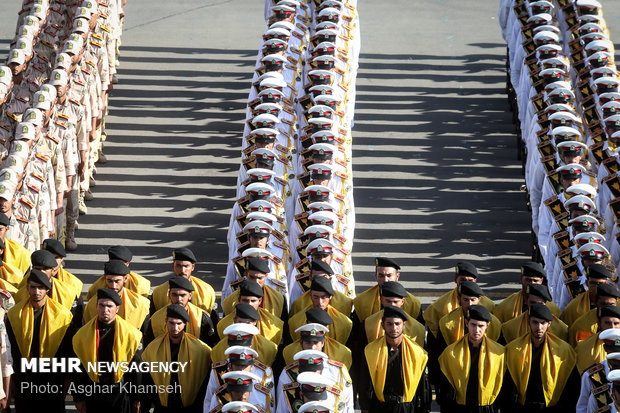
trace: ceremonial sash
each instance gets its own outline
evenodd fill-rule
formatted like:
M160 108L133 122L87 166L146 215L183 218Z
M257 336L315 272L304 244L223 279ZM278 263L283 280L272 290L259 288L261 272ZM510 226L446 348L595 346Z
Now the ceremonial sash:
M259 307L258 311L260 318L257 325L260 334L278 345L281 343L283 327L284 322L264 309ZM223 331L234 322L235 313L233 311L218 322L217 329L219 337L224 337Z
M554 406L558 401L575 364L576 355L567 343L547 332L540 361L541 376L544 396L547 407ZM532 343L531 333L528 333L506 345L506 363L511 376L518 390L518 400L520 404L524 405L531 368L537 367L532 365Z
M590 301L589 294L587 291L580 294L573 299L568 304L565 308L560 318L568 325L570 326L582 315L590 311Z
M215 300L215 293L212 287L203 281L193 276L190 279L194 288L194 292L192 294L191 302L208 313L211 313ZM171 303L168 298L169 284L167 280L165 283L157 287L153 292L152 298L156 309L159 309L165 307Z
M200 337L201 325L203 311L191 303L188 303L188 306L187 310L190 317L190 322L186 323L185 332L193 336L198 338ZM164 307L153 314L150 319L150 322L154 337L158 337L166 333L167 331L166 321L167 307Z
M411 402L415 395L418 385L427 363L428 357L426 351L411 340L404 335L400 348L402 359L402 373L404 389L403 402ZM364 351L368 365L369 371L376 397L381 402L385 401L383 393L387 371L388 351L388 345L384 336L367 345Z
M345 315L340 312L330 305L329 304L326 311L333 320L333 324L329 326L329 332L325 335L334 339L343 344L346 344L352 329L352 321ZM288 323L290 334L293 340L296 340L300 338L300 333L294 331L307 323L305 311L313 307L309 306L289 318Z
M181 399L185 407L192 405L207 374L210 368L210 355L211 351L210 347L194 337L183 334L180 345L178 355L178 362L187 362L184 371L178 373L178 381L181 387ZM148 345L142 355L143 360L147 362L153 362L172 361L171 357L170 338L167 332L165 334L158 337ZM150 373L155 385L160 386L169 386L172 373L164 371ZM168 398L168 392L158 392L160 403L167 408Z
M382 319L384 310L382 310L366 318L364 322L364 328L368 343L372 342L378 338L384 336L385 332L382 326ZM404 334L408 335L412 339L423 348L425 337L425 327L415 319L408 315L408 318L404 325Z
M480 352L478 366L471 366L471 356L468 341L468 334L446 348L439 358L439 363L442 371L456 392L456 402L460 405L466 405L466 394L471 368L478 368L478 406L487 406L494 403L500 392L505 371L504 347L484 336L480 346Z
M121 317L127 322L138 329L140 329L150 309L150 302L145 298L123 287L120 294L122 301L118 314ZM97 297L93 296L88 302L84 310L84 321L87 322L93 318L97 318Z
M280 293L267 285L263 285L263 299L261 307L277 317L281 317L284 304L284 296ZM229 314L234 311L234 308L238 302L239 291L237 289L223 301L223 306L224 314Z
M349 370L352 365L352 357L351 350L344 345L329 337L325 337L323 352L328 355L330 359L337 360L343 363ZM291 364L294 360L294 355L298 352L303 350L299 341L299 339L284 348L283 352L283 356L286 364Z
M127 281L123 287L126 288L142 296L147 297L150 295L150 289L151 285L150 281L145 278L134 272L130 272L127 277ZM95 281L88 291L86 299L88 300L92 297L96 295L98 289L103 288L107 288L107 284L105 282L105 276L101 276L100 278Z
M449 314L452 311L459 306L457 289L455 287L454 289L442 295L423 312L423 317L429 330L436 337L438 332L440 319L445 315ZM482 296L479 304L482 305L491 312L493 312L495 305L489 298Z
M54 357L64 337L65 333L71 322L72 318L71 312L52 299L47 298L42 312L39 336L39 352L41 358L50 358ZM12 327L21 354L23 358L31 359L30 354L34 329L34 311L29 299L21 301L8 311L7 315Z
M330 305L343 314L351 314L353 302L353 300L342 293L336 290L334 295L330 301ZM310 293L310 291L306 291L299 297L295 300L291 306L290 314L291 316L306 308L311 306L312 304Z
M18 243L7 238L4 239L5 247L3 258L3 262L10 265L15 268L19 269L24 275L30 268L31 264L30 255L31 255L29 251Z
M113 362L117 363L126 362L130 362L138 349L142 338L142 333L137 329L117 315L114 328ZM90 363L97 363L98 339L98 332L97 328L98 318L95 317L85 324L75 335L73 339L73 346L76 354L85 368ZM120 382L124 373L121 368L113 373L115 383ZM88 375L93 382L99 383L99 374L93 371L87 370Z
M0 278L7 283L12 285L17 292L17 288L22 281L24 276L24 272L19 268L16 265L3 261L2 266L0 269Z
M83 284L76 276L71 273L67 271L61 266L60 267L58 273L55 277L65 286L73 291L74 299L80 297L82 293Z
M505 341L508 343L517 338L530 331L528 315L527 313L521 313L518 317L508 321L502 325L502 330ZM553 321L549 328L549 332L566 342L568 335L568 326L554 315L553 316Z
M364 321L369 316L381 310L380 297L380 287L376 285L356 296L353 300L353 304L355 307L355 311L360 321ZM408 293L408 295L402 308L405 312L414 318L417 318L420 312L421 304L417 298Z
M607 354L604 348L604 342L598 338L599 334L595 334L586 339L579 342L575 348L577 369L578 369L580 375L582 375L584 371L593 365L601 362L606 359Z
M451 312L440 320L439 324L439 328L446 344L451 344L462 338L465 334L465 318L463 314L463 310L461 308L457 308ZM491 314L492 319L486 332L486 336L496 342L501 333L501 323L498 318Z

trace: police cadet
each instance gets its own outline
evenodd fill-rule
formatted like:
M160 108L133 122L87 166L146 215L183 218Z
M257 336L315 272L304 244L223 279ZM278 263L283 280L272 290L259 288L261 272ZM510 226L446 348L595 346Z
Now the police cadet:
M121 298L117 292L111 289L106 288L97 290L97 316L88 321L73 337L73 348L82 365L82 372L76 380L76 392L72 394L78 411L82 413L102 413L112 411L122 413L134 412L139 409L140 405L139 395L134 393L131 387L127 387L127 391L121 391L121 386L125 383L140 384L140 373L134 372L130 365L126 374L123 369L98 372L97 367L94 371L87 368L89 362L99 367L98 362L111 362L135 364L141 362L141 343L142 335L140 331L122 318L117 316L122 302ZM95 392L87 397L86 392L94 383L109 386L110 393L101 393Z
M548 333L549 326L553 319L552 313L544 304L533 304L528 312L530 331L507 345L505 358L507 369L504 382L507 400L506 410L517 412L548 411L562 411L574 409L578 396L579 377L575 368L575 353L569 344Z
M209 407L211 403L212 396L225 382L222 376L226 373L232 371L242 371L254 374L259 380L256 384L260 385L262 389L269 389L270 405L275 407L275 398L273 394L274 384L274 378L271 368L258 360L258 353L249 347L243 346L233 346L226 349L225 353L228 357L227 360L223 360L212 364L212 367L203 406L205 412L210 411ZM259 402L265 398L255 391L250 394L250 403L256 397ZM268 395L263 392L264 395Z
M151 285L150 281L133 271L130 271L127 277L127 281L124 287L141 295L147 298L151 293ZM109 260L119 260L129 267L133 256L132 252L126 247L118 245L116 246L108 247L108 254ZM96 294L97 289L106 287L104 276L98 278L88 290L87 299L89 299Z
M307 372L312 372L321 375L323 379L322 383L330 383L338 390L333 392L335 400L335 406L339 412L353 412L353 396L351 379L347 370L342 363L331 359L323 352L316 350L303 350L295 354L293 363L289 364L282 372L278 381L277 402L278 412L294 412L302 402L301 394L302 390L299 385L297 379L300 374Z
M282 338L282 332L284 324L282 320L261 307L263 296L263 289L255 281L244 280L239 286L238 301L252 306L259 313L259 318L257 326L260 334L274 342L274 344L279 345ZM223 330L228 326L232 324L236 314L232 313L221 319L217 326L218 335L223 338Z
M263 291L263 299L261 304L262 308L268 311L272 314L284 320L288 320L288 307L284 295L272 287L267 284L270 269L267 261L257 257L247 258L247 265L244 273L245 279L258 283ZM237 288L230 295L223 300L223 304L224 314L230 314L234 307L238 302L239 292ZM235 284L236 287L244 280L241 278Z
M40 270L32 269L29 274L26 285L28 296L8 311L6 325L12 353L14 374L13 379L16 412L30 412L38 410L48 410L54 412L65 412L64 395L63 391L56 393L50 392L42 394L35 392L33 386L57 385L62 389L68 376L59 372L55 372L47 374L39 372L35 374L22 370L22 359L29 360L43 358L60 358L73 356L72 341L75 333L79 327L79 320L74 320L70 311L52 299L48 297L47 293L52 287L49 277Z
M215 324L217 324L218 318L215 309L215 293L212 287L207 283L192 275L195 269L195 265L197 261L193 252L186 248L181 248L173 251L172 257L173 259L172 268L175 276L189 279L194 287L194 291L191 302L202 309L210 315ZM168 280L154 289L151 298L151 314L157 310L168 305Z
M495 306L493 313L502 323L506 322L518 316L527 310L527 306L524 297L527 285L534 284L541 284L546 283L546 273L542 265L539 263L528 261L521 266L520 282L522 287L521 290L510 295ZM560 310L550 299L548 305L555 316L560 317Z
M579 342L575 348L577 359L577 370L581 376L588 368L601 362L605 359L608 353L620 352L620 342L616 342L613 338L620 333L620 328L613 328L613 322L603 322L599 319L599 332L586 339ZM616 321L611 319L607 321Z
M447 382L441 387L446 390L441 392L441 412L491 412L498 411L501 406L501 400L502 381L505 371L504 347L489 339L485 333L491 322L491 315L485 307L478 305L474 305L467 308L466 320L468 333L447 347L439 357L442 376L442 380Z
M581 413L590 413L611 403L611 393L606 378L609 372L620 367L620 352L613 351L620 349L620 330L616 329L608 329L600 334L603 342L606 354L603 359L589 367L581 373L581 389L579 398L576 408L576 412ZM619 324L620 319L614 317Z
M238 371L230 371L222 374L223 385L216 389L210 399L209 408L202 411L205 412L219 412L224 405L229 402L249 402L261 413L271 413L271 389L270 389L259 384L260 378L252 373L240 370Z
M527 311L533 304L544 304L552 310L553 318L549 331L562 340L567 341L568 335L568 326L563 322L554 314L552 309L549 305L551 302L551 295L546 285L540 284L531 284L526 286L523 300L527 310L514 318L502 324L502 335L498 341L503 344L508 343L528 332L529 330Z
M106 284L108 288L114 290L121 298L122 302L117 315L122 318L133 326L139 329L144 335L150 318L149 311L149 303L148 299L124 287L129 273L129 269L121 260L110 260L104 264L104 275ZM84 321L86 322L97 316L98 298L93 296L88 302L84 310Z
M223 332L224 336L216 346L212 348L211 358L214 363L227 359L225 352L228 347L237 345L250 347L258 353L258 359L263 363L269 366L273 365L277 352L277 347L273 342L259 334L256 324L259 317L257 312L254 308L247 304L237 304L237 311L235 319L235 323L225 328Z
M612 275L608 269L603 264L591 264L586 270L586 283L588 290L581 293L571 300L564 309L560 317L567 325L571 325L581 316L585 314L592 309L596 307L596 294L597 286L610 282Z
M145 385L154 384L160 386L173 386L171 391L152 393L146 393L141 404L142 411L149 411L152 404L155 408L154 412L201 412L202 404L206 390L210 364L210 347L194 336L185 333L186 324L190 322L190 318L185 308L178 304L171 304L166 309L166 324L167 332L153 340L145 349L142 355L142 359L147 362L160 362L169 363L173 362L184 363L184 368L177 372L153 371L143 376Z
M360 410L371 412L389 411L397 413L419 411L426 411L428 396L423 395L428 389L425 369L428 357L425 350L404 334L404 324L407 319L407 314L398 307L389 306L384 308L382 323L385 335L367 345L364 351L365 357L360 368L359 395Z
M608 306L616 307L620 296L620 292L614 284L607 283L598 286L596 289L596 307L580 317L569 327L569 332L568 343L574 346L580 341L585 339L597 333L599 328L598 321L602 308Z
M169 281L169 288L168 295L171 303L181 305L188 313L190 321L185 324L185 331L195 337L198 338L211 347L215 346L220 341L211 319L203 310L191 303L191 299L194 289L193 285L189 279L182 277L175 277ZM146 346L156 337L166 332L166 322L167 306L151 315L148 326L144 334L144 342Z

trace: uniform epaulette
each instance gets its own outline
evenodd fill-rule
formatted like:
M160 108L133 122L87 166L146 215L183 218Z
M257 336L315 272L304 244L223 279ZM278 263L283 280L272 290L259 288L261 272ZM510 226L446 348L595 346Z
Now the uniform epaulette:
M101 41L103 41L103 36L97 33L92 33L92 37L93 37L98 40Z
M344 364L338 361L330 359L327 360L328 364L329 364L340 368L344 366Z
M45 182L45 177L44 177L39 173L35 171L34 170L31 174L32 176L36 178L42 182Z
M271 393L269 388L258 383L256 383L255 385L254 383L254 388L260 392L266 395L268 395Z
M109 33L111 32L111 30L109 26L104 25L100 25L100 28L105 31Z
M26 223L29 223L29 219L18 214L15 213L13 214L18 221Z
M223 405L219 405L217 406L208 413L217 413L221 412L222 406Z
M212 364L212 368L215 369L226 365L229 363L225 360L217 362L216 362Z
M230 282L229 285L232 287L236 286L241 283L245 280L244 278L240 278ZM242 260L242 257L238 257L236 258L241 258ZM233 260L234 262L234 259Z
M269 280L274 284L281 288L286 288L287 286L285 282L272 278Z
M26 183L26 186L35 192L39 193L41 189L41 188L36 186L33 181Z
M347 278L341 275L337 275L337 278L340 283L346 286L350 283L350 280Z
M339 396L341 392L341 390L335 387L331 386L327 387L326 386L326 390L332 393L337 396Z
M67 122L60 119L57 119L55 122L55 124L62 127L66 129L67 127Z
M226 384L223 384L217 388L214 393L217 394L218 394L226 390Z
M49 156L44 154L38 153L37 154L36 152L35 157L45 162L48 162L50 158Z
M80 102L78 100L71 98L67 100L69 100L72 104L73 103L77 105L80 105Z
M287 182L286 181L286 180L280 177L275 176L274 179L277 182L284 186L285 186Z
M9 111L5 112L7 116L17 122L19 122L20 121L17 115L16 115L11 112L7 112Z
M287 371L292 369L298 367L299 363L298 361L295 361L287 365L284 369L287 370Z
M271 256L268 258L277 264L279 264L283 261L281 259L275 256Z
M21 198L20 196L20 202L25 205L32 209L35 205L32 201L22 196Z
M309 272L304 272L306 273L301 273L296 275L296 281L298 281L302 280L306 278L309 278L310 274Z
M299 383L295 382L291 382L291 383L286 384L283 386L283 390L289 390L299 388Z
M93 39L91 39L91 44L97 47L101 48L103 45L103 44Z
M254 366L264 371L266 371L268 366L265 364L256 359L254 359Z

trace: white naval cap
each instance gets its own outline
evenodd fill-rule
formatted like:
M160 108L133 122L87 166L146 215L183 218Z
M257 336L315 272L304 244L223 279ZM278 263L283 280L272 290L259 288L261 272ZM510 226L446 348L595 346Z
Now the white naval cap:
M249 338L249 336L254 336L259 334L259 331L257 327L251 324L243 323L234 323L225 328L222 335L230 336L239 340L246 338Z
M265 249L259 248L248 248L242 252L242 257L252 257L256 258L273 257L273 254L269 251Z
M588 184L583 183L579 183L569 187L565 190L565 194L571 196L580 195L584 195L593 198L597 195L597 190L592 186Z
M258 408L252 404L247 402L237 401L232 401L234 402L229 402L222 406L221 413L244 413L259 412Z
M264 200L255 200L248 205L247 209L248 211L257 212L263 212L267 213L271 215L271 211L275 211L275 207L271 202Z
M586 243L580 247L577 251L577 253L580 257L601 260L605 258L610 256L609 252L603 245L596 243Z
M251 122L253 125L259 128L272 128L279 123L279 119L275 116L270 114L260 114L252 119Z
M338 222L338 216L334 212L328 211L320 211L312 213L308 217L308 221L312 222L315 225L323 225L333 227L334 224Z
M328 403L323 401L310 401L300 406L297 413L334 413L334 407Z
M582 209L588 212L596 209L596 205L590 197L583 195L577 195L571 197L564 202L564 206L568 209Z
M327 239L319 238L314 240L310 242L306 248L306 252L311 255L314 254L333 254L337 247L332 242Z
M586 232L584 233L580 233L574 236L574 240L581 246L589 243L593 243L600 244L605 242L605 237L601 234L597 232Z

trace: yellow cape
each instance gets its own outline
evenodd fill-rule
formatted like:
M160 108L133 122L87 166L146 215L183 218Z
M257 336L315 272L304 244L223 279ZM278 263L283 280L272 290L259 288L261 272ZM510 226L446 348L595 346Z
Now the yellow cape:
M329 356L330 359L342 362L350 370L352 363L352 355L351 350L344 345L329 337L325 337L325 343L322 351ZM294 362L294 355L298 352L304 350L302 349L299 339L284 348L283 355L286 366Z
M75 284L68 284L56 278L52 278L52 288L50 291L49 296L64 307L71 310L76 299L79 295L76 294ZM19 289L15 295L16 302L24 300L28 300L29 296L27 289L27 277L25 277Z
M584 340L577 343L575 350L577 359L576 360L578 370L580 375L586 370L595 364L599 363L606 359L607 354L603 346L604 342L598 338L599 334L597 333Z
M185 332L195 337L199 338L200 334L201 324L203 311L191 303L188 303L188 313L190 317L190 322L186 324ZM166 333L167 332L166 319L167 307L164 307L153 314L150 319L150 322L154 337L157 337Z
M11 286L11 288L17 291L18 287L24 279L24 273L21 269L16 266L6 262L3 262L0 268L0 277L3 281L3 285L6 284ZM9 290L7 287L3 289Z
M276 317L263 308L258 308L260 319L257 326L261 335L271 340L274 344L279 345L281 341L284 321ZM217 331L220 338L224 337L223 330L234 322L235 313L231 313L220 320L217 326Z
M404 385L404 390L403 401L408 403L412 401L425 368L428 360L428 356L425 350L403 334L403 340L401 345L402 363L402 374ZM383 393L387 371L388 347L385 336L383 336L367 345L364 351L368 365L370 375L376 397L380 402L384 402L384 398Z
M517 338L520 337L530 331L529 322L527 313L521 313L520 315L502 325L502 331L505 341L508 343ZM549 331L557 337L565 341L567 340L568 334L568 326L553 314L554 319L549 328Z
M250 347L256 351L259 355L258 360L269 366L273 365L277 352L277 346L270 340L260 335L256 335L253 339ZM227 356L224 354L226 349L229 347L227 337L225 337L213 348L211 354L212 362L215 363L221 361L227 360Z
M364 325L367 341L369 343L384 335L384 331L381 324L384 310L379 311L366 318ZM405 323L405 329L404 333L414 340L419 345L423 348L425 339L425 327L415 319L408 315L408 319Z
M568 335L569 333L568 342L571 346L575 347L577 343L597 333L598 329L598 324L597 309L595 308L584 314L576 320L573 323L569 328Z
M448 346L439 357L439 363L442 371L456 392L456 402L460 405L466 405L466 395L470 372L470 368L478 368L478 398L479 406L487 406L494 403L500 392L506 367L504 357L504 347L484 336L481 345L478 366L472 366L467 334L456 342Z
M441 318L449 313L459 306L457 289L456 288L442 295L423 312L423 317L430 332L436 337L439 330L439 322ZM482 305L491 312L494 312L495 303L485 296L482 296L479 304Z
M215 300L215 292L209 284L191 275L191 281L195 290L192 294L191 302L202 309L209 314L211 313ZM154 289L152 297L154 305L157 310L167 306L170 302L168 297L169 285L168 280L166 282Z
M178 356L178 362L187 362L184 372L178 372L178 382L181 387L181 398L184 406L189 406L193 404L200 388L210 370L210 355L211 351L210 347L198 339L185 333L181 341ZM158 337L148 345L142 355L143 360L147 362L168 362L172 361L169 335L166 333ZM160 386L169 386L172 373L168 372L151 372L150 374L155 385ZM168 392L158 392L160 401L163 406L167 407L168 397Z
M147 297L150 295L150 291L151 285L150 281L135 272L131 271L128 275L127 281L124 287L142 296ZM88 300L96 295L98 289L103 288L107 288L105 281L105 276L102 276L94 282L89 289L87 295L86 299Z
M41 318L39 337L40 342L39 349L40 357L45 358L50 358L54 357L72 320L72 313L53 299L47 298ZM12 327L21 354L23 358L30 359L30 353L34 329L34 311L29 299L25 299L18 303L8 311L7 315Z
M30 260L31 253L25 248L18 243L7 238L4 239L5 247L2 261L10 266L14 271L13 275L17 277L19 274L15 269L21 271L22 276L30 269L31 263L31 258ZM7 280L16 286L20 283L21 279L14 282Z
M113 351L113 362L119 363L124 362L130 362L138 349L142 338L142 333L137 329L117 315L115 325ZM95 317L85 324L73 337L73 345L76 355L81 361L85 369L89 363L97 363L97 325L98 319ZM99 383L99 376L96 372L86 370L92 382ZM114 382L117 383L122 379L123 373L122 369L118 369L114 374Z
M149 312L150 306L149 300L123 287L120 294L122 301L122 303L117 314L133 326L139 329L141 328L144 321ZM97 318L97 297L93 296L88 302L84 310L84 321L87 322L93 318Z
M582 315L590 311L590 300L588 291L581 293L570 301L565 308L560 317L569 327Z
M440 320L439 327L446 344L448 345L454 343L465 335L465 318L461 308L456 308L451 312ZM497 341L501 333L502 325L498 318L491 314L492 320L486 332L486 336L493 341Z
M558 401L572 371L575 366L576 356L572 348L565 342L547 332L540 361L541 377L543 385L543 391L547 407L554 406ZM506 346L506 365L518 391L518 400L521 405L525 404L527 386L531 369L536 367L531 365L532 361L532 341L530 332L513 341Z
M284 297L281 293L266 285L263 288L264 297L263 298L262 308L268 311L277 317L281 317L284 306ZM229 314L234 311L234 308L238 302L239 290L237 289L222 302L224 314Z
M335 291L335 295L331 298L330 305L331 305L340 312L345 315L350 315L352 310L353 300L342 293L338 291ZM292 303L291 308L289 315L291 316L305 308L311 307L312 303L310 295L310 291L306 291Z
M369 316L381 310L380 299L380 287L376 285L356 296L353 300L353 306L354 304L356 314L360 321L362 322ZM405 303L402 308L405 312L415 319L419 316L421 305L420 300L411 294L409 293L405 300Z
M500 303L496 305L493 314L503 323L511 320L520 315L523 311L523 303L524 295L523 290L519 290L519 291L510 295ZM560 317L561 311L555 303L550 301L546 303L548 308L549 308L554 316Z
M333 321L332 325L328 326L329 332L325 335L332 338L343 344L346 344L352 329L352 322L350 318L340 312L330 305L327 308L327 312ZM294 331L303 325L307 324L305 312L313 306L308 306L288 319L289 333L294 341L300 338L300 333Z

